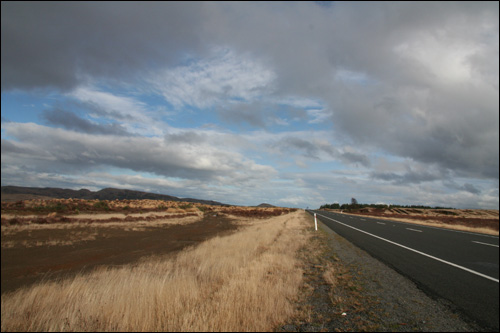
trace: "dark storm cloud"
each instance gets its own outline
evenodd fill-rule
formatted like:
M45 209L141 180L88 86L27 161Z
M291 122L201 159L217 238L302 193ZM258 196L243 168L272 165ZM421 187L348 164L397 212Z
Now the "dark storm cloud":
M120 125L115 123L111 124L97 124L85 119L79 117L75 114L69 111L58 109L54 109L50 110L45 110L42 115L43 118L52 125L58 125L68 129L91 134L100 134L111 135L128 136L133 134L128 132Z
M381 90L377 93L368 93L369 98L362 100L355 94L345 94L342 102L336 102L336 109L334 125L340 139L347 138L358 146L386 151L397 156L406 157L422 163L437 164L444 168L455 171L461 176L467 175L477 177L498 178L499 164L498 133L498 106L493 93L489 96L484 96L485 100L489 99L491 105L487 106L480 99L481 94L471 87L469 94L459 89L455 94L445 93L441 94L438 90L428 92L418 100L406 99L408 92L393 92ZM380 106L378 95L391 95L402 106L405 102L409 105L394 109ZM419 112L411 111L410 105Z
M366 155L359 153L349 152L345 152L341 154L340 155L340 159L350 164L360 164L365 167L369 167L371 164L369 159Z
M481 192L481 190L480 190L473 185L468 183L466 183L465 185L464 183L463 190L464 190L470 193L475 194L480 194Z
M340 151L329 142L322 140L306 138L304 134L300 136L293 136L289 135L270 143L269 146L281 154L300 155L309 158L319 160L338 160L348 165L361 165L365 167L370 167L370 159L364 154L359 152L346 150Z
M273 113L266 112L266 105L260 104L262 103L248 104L238 103L238 104L225 107L218 110L219 118L224 122L238 124L247 124L253 127L262 128L266 128L265 118L266 114L268 116Z
M50 87L70 89L89 77L106 78L126 78L137 73L141 70L152 71L156 67L178 61L178 57L197 48L198 40L199 4L172 2L98 2L1 2L1 15L1 80L2 90L17 88L24 89Z
M316 159L320 159L320 154L325 153L331 157L334 157L337 153L336 149L332 146L328 144L323 144L305 139L291 136L288 136L270 144L270 146L276 149L281 153L288 153L301 155L310 158Z
M446 186L451 189L460 191L464 191L472 194L477 195L481 194L482 190L476 186L472 184L468 183L466 183L462 185L452 180L450 180L445 182L445 186Z
M390 182L394 184L402 185L411 184L418 184L424 182L439 180L443 180L443 175L423 171L425 172L408 171L408 172L402 174L391 172L374 172L371 174L372 178L386 181Z
M276 94L297 94L321 100L332 110L330 119L338 141L353 145L365 151L379 151L425 163L431 163L453 171L462 176L499 179L498 61L498 3L494 2L372 3L340 2L326 9L311 3L294 3L281 5L263 3L255 4L210 4L212 20L207 23L215 41L227 43L240 50L266 55L276 75ZM297 147L310 156L317 154L313 148Z
M184 132L171 134L167 134L165 137L165 142L179 143L190 144L200 144L207 141L207 136L200 133L197 133L193 131L188 131Z
M10 153L17 154L23 154L27 155L34 154L36 150L25 147L24 147L8 140L1 139L1 149L2 153L6 154L6 155Z

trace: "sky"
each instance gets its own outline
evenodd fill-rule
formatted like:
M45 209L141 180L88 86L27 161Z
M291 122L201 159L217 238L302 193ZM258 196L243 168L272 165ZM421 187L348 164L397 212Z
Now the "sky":
M59 2L1 2L1 185L99 190L110 187L210 200L237 205L256 205L263 203L289 207L315 208L326 203L350 203L353 197L360 203L442 206L460 208L499 209L499 2Z

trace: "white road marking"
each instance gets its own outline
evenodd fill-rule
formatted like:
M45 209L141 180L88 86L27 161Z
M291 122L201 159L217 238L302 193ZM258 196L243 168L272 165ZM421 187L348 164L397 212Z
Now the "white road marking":
M417 232L422 232L422 230L420 230L409 228L405 228L405 229Z
M367 220L362 218L359 220L365 221Z
M499 247L499 245L485 243L476 241L472 241L472 242L485 245L496 247Z
M485 234L474 232L457 230L431 226L427 225L419 225L419 227L436 229L441 231L452 232L470 234L472 234L479 237L497 238L500 236ZM394 221L390 221L390 222L399 224L403 224L407 225L410 223L406 222ZM396 225L392 225L393 227Z
M317 214L318 215L328 219L345 226L379 239L408 250L430 258L441 262L449 265L466 271L471 273L493 281L499 283L499 279L494 278L489 276L467 268L450 262L414 249L395 242L389 240L376 235L372 234L360 229L351 226L323 215Z
M376 223L378 224L385 225L385 223L379 222Z

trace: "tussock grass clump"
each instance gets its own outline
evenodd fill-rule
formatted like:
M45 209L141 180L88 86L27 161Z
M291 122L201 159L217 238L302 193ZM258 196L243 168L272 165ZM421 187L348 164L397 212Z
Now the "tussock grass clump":
M293 301L297 296L302 279L302 271L296 252L307 243L308 233L304 230L309 220L303 211L256 222L229 236L212 238L196 247L187 249L172 257L149 258L136 264L117 268L103 268L88 274L57 282L47 282L1 296L1 331L264 331L273 329L295 313Z

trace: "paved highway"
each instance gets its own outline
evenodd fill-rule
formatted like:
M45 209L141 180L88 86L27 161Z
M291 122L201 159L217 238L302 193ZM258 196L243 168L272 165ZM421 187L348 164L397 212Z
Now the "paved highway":
M434 297L438 296L451 302L455 308L487 329L499 331L499 237L444 229L358 216L321 211L307 211L312 214L316 213L319 220L338 234L411 279L423 290Z

